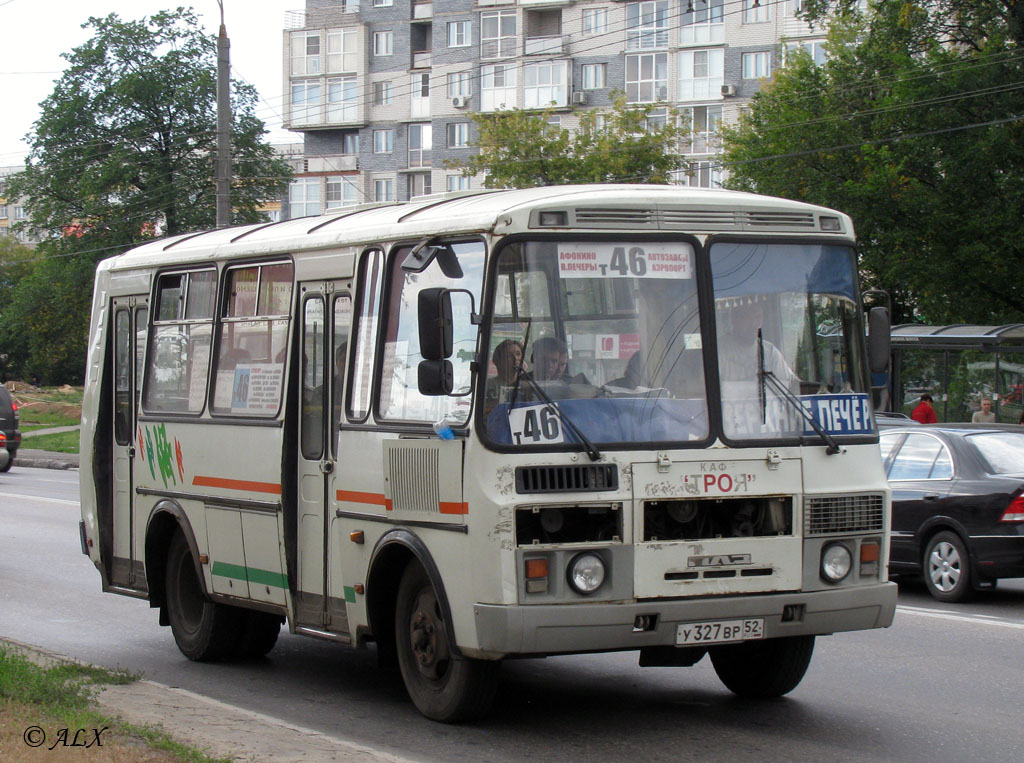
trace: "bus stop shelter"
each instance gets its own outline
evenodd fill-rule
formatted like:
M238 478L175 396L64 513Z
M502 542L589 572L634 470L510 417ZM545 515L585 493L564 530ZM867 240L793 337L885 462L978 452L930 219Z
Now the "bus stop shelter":
M891 409L909 414L924 393L931 393L939 421L970 422L973 412L979 410L981 398L991 399L998 422L1017 424L1021 419L1024 384L1024 323L997 326L965 325L932 326L916 324L900 324L891 329L892 359L890 383Z

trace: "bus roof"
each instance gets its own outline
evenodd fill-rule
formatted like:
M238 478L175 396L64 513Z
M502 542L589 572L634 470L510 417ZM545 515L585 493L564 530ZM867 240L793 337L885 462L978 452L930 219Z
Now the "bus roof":
M795 201L741 192L667 185L598 185L552 186L513 190L485 190L421 197L410 202L373 204L334 209L324 214L274 223L261 223L180 235L151 241L106 261L106 266L114 270L346 247L376 242L417 239L422 236L527 229L538 210L567 210L570 229L591 228L600 230L673 231L701 234L729 231L843 235L853 237L852 223L846 215L826 208ZM820 217L838 219L838 230L822 228ZM552 226L543 230L554 232L565 228Z

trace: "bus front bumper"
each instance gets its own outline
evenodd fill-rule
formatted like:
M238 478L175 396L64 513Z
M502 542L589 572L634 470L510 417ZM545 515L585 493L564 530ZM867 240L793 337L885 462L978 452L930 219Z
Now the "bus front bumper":
M764 638L806 635L817 635L890 626L896 613L897 585L886 581L875 585L818 591L739 596L727 598L645 600L640 602L548 605L474 605L478 645L476 649L459 646L466 656L492 659L508 655L540 655L636 649L652 646L677 645L677 626L688 623L717 622L764 618Z

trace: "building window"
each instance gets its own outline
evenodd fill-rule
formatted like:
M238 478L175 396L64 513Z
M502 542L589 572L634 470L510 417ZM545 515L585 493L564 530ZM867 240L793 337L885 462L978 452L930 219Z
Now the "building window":
M724 41L724 10L725 0L705 0L686 7L693 8L683 13L680 31L680 44L700 43L715 43Z
M394 132L390 129L373 130L374 148L374 153L379 154L393 153Z
M626 55L626 87L627 101L631 103L651 103L667 99L667 73L668 53L663 53L652 54Z
M582 66L582 88L585 90L592 90L606 88L606 64L600 64L586 64Z
M514 108L517 104L516 92L517 86L517 70L515 65L510 64L481 66L481 112L493 111L503 108Z
M321 83L315 79L310 81L293 81L291 85L291 123L295 125L314 124L321 122Z
M724 51L720 49L690 50L679 52L679 100L684 101L715 99L721 98L721 88L724 82Z
M692 187L715 188L722 187L722 167L713 161L696 161L690 163L688 169L680 172L676 177L677 182Z
M626 9L627 49L647 49L668 47L668 17L669 5L668 0L657 0L652 2L642 2L628 3Z
M471 22L467 20L447 23L447 44L449 48L470 46L472 42L471 35Z
M688 154L702 154L715 153L718 149L717 139L722 120L722 105L696 106L684 110L684 114L689 117L690 132L689 145L684 151Z
M351 178L342 176L326 177L326 209L351 206L359 204L358 188Z
M373 32L373 52L374 56L391 56L393 53L393 31Z
M292 32L291 37L291 74L295 76L308 75L315 75L320 73L320 32L304 32Z
M447 134L447 146L450 148L464 148L468 146L469 140L469 123L449 123L446 128Z
M583 9L583 34L587 36L607 33L608 29L608 9L600 8L598 9Z
M327 84L327 122L336 123L357 120L358 112L358 100L357 78L353 76L349 77L328 79Z
M343 154L348 155L358 155L360 151L360 139L358 133L345 133L343 136Z
M472 186L472 179L473 178L461 175L448 175L446 178L446 190L450 192L467 190L471 190Z
M663 108L652 109L645 119L644 130L649 133L661 131L667 126L668 118L668 114L667 109Z
M0 205L0 219L8 219L8 209L7 205Z
M327 31L327 71L331 73L338 72L356 72L358 65L358 38L357 29L353 28L346 29L331 29Z
M410 199L419 196L428 195L432 193L431 175L428 173L418 173L409 175L409 195Z
M552 105L562 107L566 106L568 102L567 85L567 61L554 61L523 66L524 76L524 108L544 108Z
M372 0L373 7L391 7L393 4L393 0Z
M827 56L824 40L807 40L803 41L787 43L785 49L788 59L788 55L798 50L805 50L810 56L815 65L820 66L824 64L827 60Z
M516 48L516 11L511 11L481 12L481 58L490 59L514 56Z
M431 124L410 124L408 136L408 167L431 167Z
M743 79L755 79L768 77L771 73L770 66L770 54L767 52L758 52L756 53L746 53L742 54L742 75Z
M392 103L392 89L390 80L385 82L377 82L373 83L373 104L378 106L389 105Z
M374 201L379 202L386 202L394 200L394 180L389 178L387 179L378 179L374 181Z
M469 97L472 93L472 73L467 71L447 74L447 92L449 98L460 97Z
M743 9L744 7L744 23L758 23L770 21L770 3L759 0L744 0Z
M289 218L297 218L312 215L317 215L321 213L321 183L318 177L303 177L294 179L289 186Z

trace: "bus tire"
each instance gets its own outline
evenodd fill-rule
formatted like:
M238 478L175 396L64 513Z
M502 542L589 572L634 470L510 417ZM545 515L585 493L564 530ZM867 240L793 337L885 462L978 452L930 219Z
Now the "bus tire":
M398 589L395 626L398 662L408 694L419 711L429 719L450 723L477 719L488 713L497 689L500 662L471 659L452 653L448 633L437 595L423 567L417 561L411 561L405 569Z
M168 616L175 641L180 651L191 660L201 662L218 660L234 652L241 635L243 611L236 608L211 602L205 595L199 581L192 554L184 534L178 530L173 537L168 552L166 574L166 596Z
M254 659L263 657L272 650L278 639L281 626L281 616L253 610L247 610L244 615L244 621L240 639L237 650L238 655L243 658Z
M747 698L769 698L782 696L795 689L805 675L813 652L815 637L811 635L778 638L714 647L709 650L715 672L728 689L739 696Z

